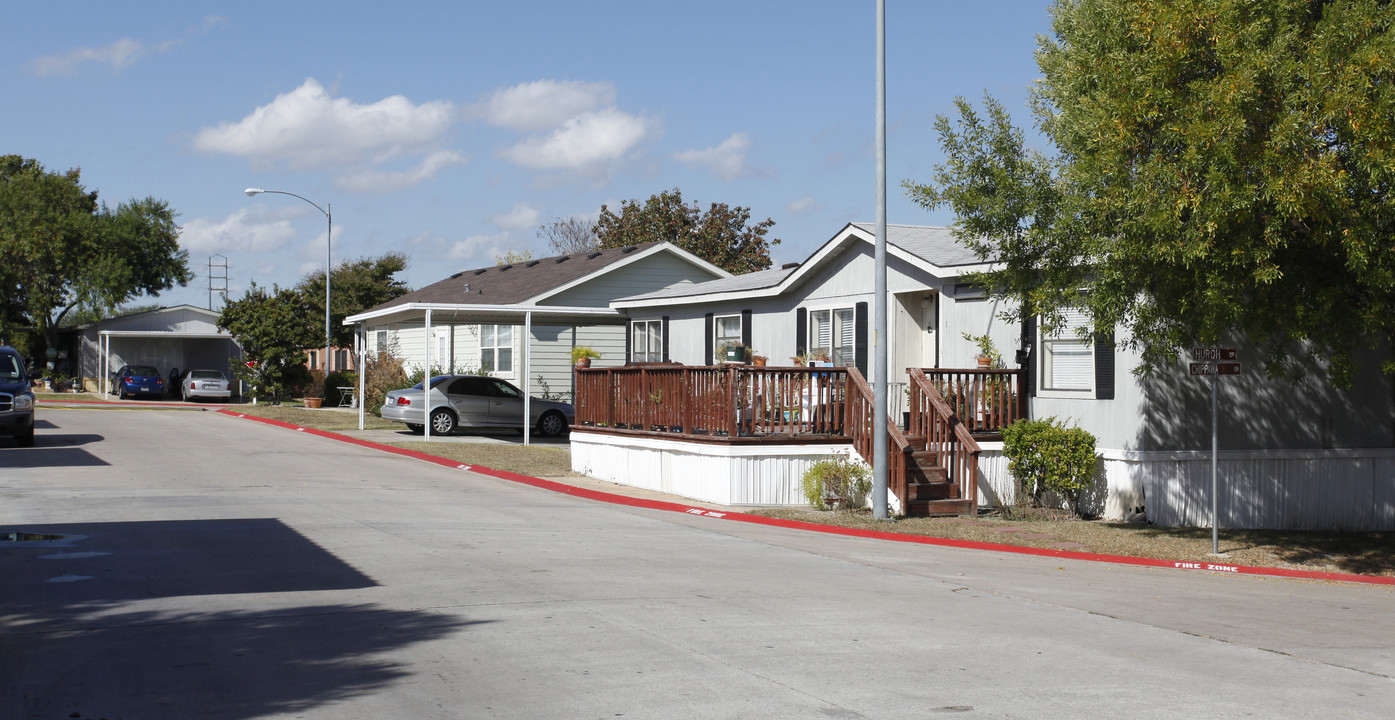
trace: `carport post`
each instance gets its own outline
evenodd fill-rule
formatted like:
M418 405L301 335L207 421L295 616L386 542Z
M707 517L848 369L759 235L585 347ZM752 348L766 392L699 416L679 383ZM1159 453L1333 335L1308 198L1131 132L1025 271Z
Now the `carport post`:
M431 433L430 402L429 398L431 374L432 316L432 310L428 307L425 312L424 323L425 370L423 380L424 428L424 438L426 442L430 442Z
M531 381L530 377L531 361L530 351L531 347L531 312L525 312L525 320L523 340L523 390L524 394L523 407L523 438L524 446L530 445L531 420Z
M356 327L355 338L358 353L356 367L358 371L358 407L359 431L365 430L365 412L364 403L365 399L366 349L366 330L363 323L358 323Z

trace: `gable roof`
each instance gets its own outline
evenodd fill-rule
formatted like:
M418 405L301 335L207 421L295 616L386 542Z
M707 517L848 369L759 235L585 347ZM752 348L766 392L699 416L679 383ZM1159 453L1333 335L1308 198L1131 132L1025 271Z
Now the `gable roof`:
M778 296L818 269L828 264L843 249L857 242L875 243L875 225L871 223L849 223L802 263L794 267L774 269L617 299L610 305L618 309L670 303L686 304L744 298ZM938 277L958 276L987 266L974 252L965 246L954 236L951 228L943 227L888 224L887 229L888 252Z
M730 275L727 272L669 243L653 242L620 248L613 248L466 270L367 310L364 314L412 304L536 305L549 297L614 269L660 252L673 253L717 275Z

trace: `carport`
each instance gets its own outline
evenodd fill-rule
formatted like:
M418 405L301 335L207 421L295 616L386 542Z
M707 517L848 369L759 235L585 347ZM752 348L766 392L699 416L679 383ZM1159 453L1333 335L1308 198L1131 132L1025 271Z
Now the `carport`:
M140 362L155 365L163 372L178 365L162 355L177 355L185 365L184 370L197 366L230 372L229 359L243 356L241 348L228 333L187 331L100 330L98 334L99 346L99 366L102 370L101 385L103 396L109 392L110 375L116 369L111 366L112 348L113 342L129 345L126 341L144 341L145 346L139 352ZM192 342L194 351L189 350Z
M428 384L433 360L433 331L439 325L499 324L524 327L521 358L522 388L524 394L523 429L524 445L530 445L531 423L525 420L531 417L532 384L530 371L531 367L532 332L533 326L624 326L627 318L617 311L606 307L580 306L543 306L528 304L495 305L483 304L421 303L410 302L367 311L346 318L343 324L355 326L355 350L360 368L367 369L367 323L416 325L420 321L425 350L422 359ZM359 430L365 427L365 371L360 371L358 381ZM431 437L430 422L424 422L425 440L429 442Z

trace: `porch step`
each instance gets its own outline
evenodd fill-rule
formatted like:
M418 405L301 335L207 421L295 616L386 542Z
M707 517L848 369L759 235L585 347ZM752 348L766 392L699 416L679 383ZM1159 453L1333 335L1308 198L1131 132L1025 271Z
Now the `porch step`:
M907 483L944 483L948 481L947 470L940 465L940 458L938 453L926 451L912 452L907 465Z
M914 482L907 485L908 499L912 501L924 500L961 499L960 487L958 483L942 482Z
M954 516L971 514L976 511L973 501L965 499L941 499L937 500L912 500L907 503L907 515L914 516Z

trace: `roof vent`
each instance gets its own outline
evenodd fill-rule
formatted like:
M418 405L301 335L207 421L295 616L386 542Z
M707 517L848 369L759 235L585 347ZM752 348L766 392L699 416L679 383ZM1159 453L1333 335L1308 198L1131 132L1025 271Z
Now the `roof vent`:
M481 275L487 271L487 269L481 268L483 269L477 269L472 273L476 276Z
M622 249L622 254L627 254L637 249L637 246L630 246Z
M602 255L602 252L597 251L588 254L586 259L594 259Z
M538 260L533 260L526 263L526 267L532 267L537 265L542 261Z
M450 276L450 279L454 279L459 277L465 273L463 271L454 274Z
M463 287L463 292L468 294L470 292L471 286L469 283L465 283Z
M782 265L780 269L789 269L796 268L800 266L800 262L790 262Z
M511 264L507 265L504 265L500 267L499 268L500 271L506 271L512 268L514 266Z
M568 260L570 256L561 256L554 259L554 263L560 263L564 262Z

